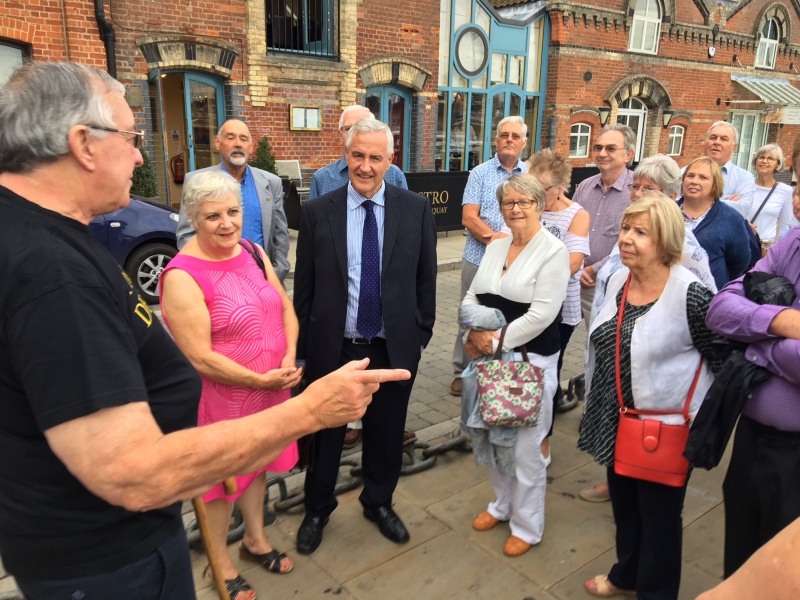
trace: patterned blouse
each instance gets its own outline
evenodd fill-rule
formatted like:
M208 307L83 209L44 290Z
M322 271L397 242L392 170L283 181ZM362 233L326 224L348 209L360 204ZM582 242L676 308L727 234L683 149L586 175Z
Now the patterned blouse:
M619 406L616 394L615 371L615 346L617 318L615 317L600 325L591 335L591 341L596 350L596 365L580 428L578 448L592 455L599 464L606 467L613 466L614 448L619 416ZM698 282L693 282L688 286L687 299L688 324L693 344L705 359L709 361L712 372L717 373L723 361L716 350L720 345L714 341L720 337L705 326L705 316L714 294ZM635 307L626 301L621 330L621 347L620 374L623 399L626 406L634 407L631 377L631 340L636 320L646 314L655 302ZM616 295L616 306L619 307L623 292L622 288Z

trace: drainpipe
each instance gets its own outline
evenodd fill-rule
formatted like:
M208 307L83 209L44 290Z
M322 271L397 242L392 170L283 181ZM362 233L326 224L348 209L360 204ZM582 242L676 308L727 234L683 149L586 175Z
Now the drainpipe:
M103 41L106 52L107 66L107 70L111 77L116 79L117 75L115 55L115 33L113 29L106 19L104 9L104 0L94 0L95 16L98 26L100 32L100 36Z

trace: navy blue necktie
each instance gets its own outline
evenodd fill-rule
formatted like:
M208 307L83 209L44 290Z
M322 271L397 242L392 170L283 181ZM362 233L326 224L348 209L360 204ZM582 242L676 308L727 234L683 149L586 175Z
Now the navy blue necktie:
M357 318L357 328L359 333L370 341L377 335L381 328L380 266L379 264L380 258L377 223L373 210L375 204L370 200L366 200L362 204L366 211L363 232L359 300Z

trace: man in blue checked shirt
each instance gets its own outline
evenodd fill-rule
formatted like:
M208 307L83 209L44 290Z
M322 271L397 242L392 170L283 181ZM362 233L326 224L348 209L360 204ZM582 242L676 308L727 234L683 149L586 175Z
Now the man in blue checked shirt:
M513 174L526 172L526 164L519 159L527 142L527 127L522 117L509 115L498 123L495 142L496 152L495 156L474 168L470 173L463 197L462 206L462 223L467 230L467 234L461 268L461 298L463 299L470 286L485 252L486 245L498 238L507 236L501 231L505 223L496 198L496 190L500 183ZM460 397L462 389L461 374L471 360L463 345L463 337L466 329L459 325L453 353L454 378L450 387L450 394Z

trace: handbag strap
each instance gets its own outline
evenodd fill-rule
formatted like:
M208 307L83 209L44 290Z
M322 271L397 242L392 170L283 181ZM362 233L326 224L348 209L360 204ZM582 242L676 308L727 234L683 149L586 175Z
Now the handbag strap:
M753 217L750 221L750 223L754 223L757 218L764 207L766 203L776 188L778 183L777 181L776 181L761 204L757 211Z
M502 327L497 349L493 357L495 361L496 360L501 360L503 344L508 324L507 324ZM520 346L520 351L523 357L524 362L530 362L527 354L526 345Z
M248 240L240 239L239 243L253 258L261 270L266 280L267 279L266 270L265 264L254 244Z
M615 351L615 378L617 398L620 408L620 413L629 413L635 415L641 414L650 415L658 415L679 414L674 411L640 410L626 407L623 398L621 382L621 370L620 366L621 358L621 329L625 306L629 285L631 278L630 272L624 286L619 308L616 328ZM685 403L682 412L685 421L689 422L689 409L691 400L696 388L702 368L703 359L702 355Z

